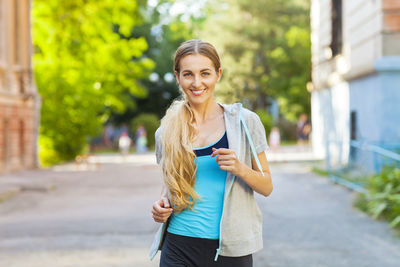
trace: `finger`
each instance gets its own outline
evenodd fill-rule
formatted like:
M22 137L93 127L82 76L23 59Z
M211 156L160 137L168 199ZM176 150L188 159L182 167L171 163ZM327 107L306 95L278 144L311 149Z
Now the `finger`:
M173 209L169 208L166 209L161 207L153 207L152 209L152 213L161 214L171 214L173 211Z
M220 169L223 170L228 171L232 171L233 170L233 166L229 165L220 165Z
M236 158L235 155L229 154L231 155L220 155L215 159L218 161L231 161L235 159Z
M236 160L236 159L230 157L226 157L218 156L218 158L216 160L217 164L221 165L222 164L235 164Z
M155 213L153 211L152 216L153 218L164 219L168 218L171 214L172 213L167 214L163 214Z
M213 148L212 151L213 149L213 153L210 155L213 157L218 154L219 155L223 155L221 154L225 155L229 154L234 153L234 151L230 149L225 148L221 148L217 149Z
M152 213L152 217L154 218L163 219L169 218L167 217L171 216L171 213L167 214L164 214Z
M164 208L169 208L170 207L169 200L166 198L162 198L162 203Z
M225 148L220 148L218 149L217 149L220 155L221 154L230 154L235 152L231 149Z
M234 166L234 162L232 161L221 161L223 162L218 162L218 164L220 167L223 166L228 166L233 167Z
M153 210L156 210L154 211L161 214L165 214L170 213L174 210L170 208L164 208L159 205L153 205Z
M160 208L166 208L172 210L172 208L170 208L169 200L166 198L161 198L160 200L156 201L153 205L153 207L156 206ZM167 205L167 206L164 205L168 204Z
M166 213L171 212L175 209L171 208L165 208L161 206L160 206L158 202L154 203L153 206L152 210L154 210L155 212Z
M221 148L215 149L217 148L212 148L213 152L213 154L229 154L235 151L233 151L233 150L225 148Z
M171 215L169 214L157 214L153 213L152 216L153 218L163 220L169 217Z
M154 221L157 222L161 223L167 221L168 218L161 217L157 216L153 216Z

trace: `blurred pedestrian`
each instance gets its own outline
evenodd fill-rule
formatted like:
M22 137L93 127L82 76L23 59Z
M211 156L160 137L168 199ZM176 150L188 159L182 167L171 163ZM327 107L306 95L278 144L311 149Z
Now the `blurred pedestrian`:
M297 142L299 146L309 145L309 136L311 129L311 125L306 114L305 115L304 113L300 115L298 124L297 125Z
M130 144L131 146L131 140L127 132L123 132L120 137L119 140L119 148L122 155L125 156L129 154Z
M103 142L106 147L111 148L112 146L113 141L114 137L114 130L115 132L113 125L109 123L108 122L104 129L103 134Z
M265 152L268 148L264 126L257 114L245 108L239 103L229 105L217 103L214 97L215 87L221 77L222 71L218 54L212 44L199 40L190 40L182 44L176 52L174 63L175 76L179 85L181 96L171 104L155 134L157 163L161 165L164 180L161 198L153 203L152 212L154 221L162 223L156 236L150 254L152 259L161 248L160 267L181 266L210 266L245 267L252 266L252 254L263 247L261 214L254 197L254 190L266 197L272 192L272 182Z
M272 150L273 151L277 151L279 149L280 145L280 133L279 128L275 127L273 127L270 133L269 138L269 144Z
M139 125L137 129L135 137L136 147L136 152L139 153L143 153L148 151L147 144L147 134L144 126L143 125Z

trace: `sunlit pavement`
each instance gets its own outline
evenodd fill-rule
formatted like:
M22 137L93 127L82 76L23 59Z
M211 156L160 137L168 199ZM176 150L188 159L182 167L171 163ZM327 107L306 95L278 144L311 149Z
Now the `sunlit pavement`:
M0 204L0 266L42 267L51 266L158 266L157 262L150 263L148 259L148 250L156 225L152 220L150 210L153 201L158 198L161 190L160 178L161 174L155 163L154 155L135 156L124 158L113 155L106 155L90 160L101 161L97 166L94 162L58 166L51 170L27 171L18 173L21 186L24 182L20 180L42 181L53 185L51 190L26 190Z
M286 146L282 146L275 150L272 149L267 152L267 156L268 160L270 163L293 162L318 161L322 160L324 159L319 156L315 155L312 150L311 146L305 146L290 145Z
M161 173L155 162L154 154L125 156L105 155L89 158L87 162L57 166L50 170L24 171L0 178L3 184L5 180L15 180L14 185L23 189L0 205L0 266L42 267L52 266L158 266L158 257L151 263L148 258L148 249L157 226L151 219L150 211L152 203L158 198L161 190ZM354 194L340 186L332 184L329 180L309 172L309 163L270 163L274 185L274 192L266 199L257 194L257 199L264 218L264 249L254 255L254 266L280 266L285 267L310 266L397 266L400 261L400 239L394 237L387 224L373 220L353 208L351 202Z

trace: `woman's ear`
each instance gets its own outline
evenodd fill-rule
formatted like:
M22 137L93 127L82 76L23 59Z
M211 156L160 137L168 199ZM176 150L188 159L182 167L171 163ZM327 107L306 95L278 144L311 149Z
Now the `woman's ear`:
M218 83L221 78L222 74L222 72L223 72L221 68L219 68L217 73L218 77L217 81Z
M176 71L174 71L174 73L176 80L177 84L179 84L179 73Z

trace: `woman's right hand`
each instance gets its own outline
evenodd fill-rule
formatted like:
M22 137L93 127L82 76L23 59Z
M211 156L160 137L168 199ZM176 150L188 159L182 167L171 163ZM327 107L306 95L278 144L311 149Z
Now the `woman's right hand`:
M166 197L162 197L161 199L155 202L154 203L152 209L152 216L155 222L157 222L161 223L166 222L170 215L172 214L173 210L170 206L169 201Z

